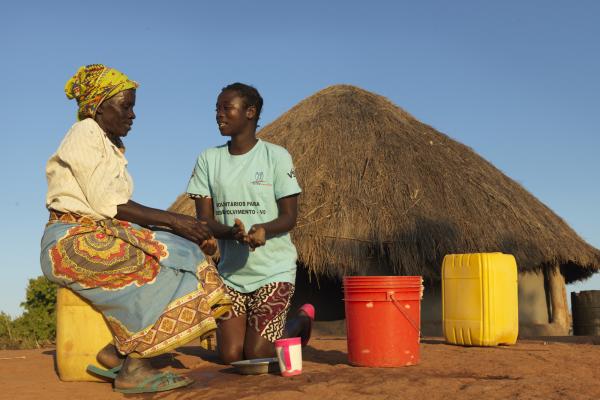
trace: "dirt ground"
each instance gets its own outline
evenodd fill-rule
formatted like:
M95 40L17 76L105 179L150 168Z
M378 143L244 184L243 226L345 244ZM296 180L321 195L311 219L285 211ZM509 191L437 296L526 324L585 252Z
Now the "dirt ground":
M197 381L191 386L175 391L149 395L124 395L113 392L110 383L74 382L61 382L54 371L54 349L0 351L0 399L116 399L121 398L144 399L212 399L266 399L288 400L333 399L428 399L600 399L600 337L562 337L519 341L515 346L479 348L447 345L441 338L428 338L421 340L421 362L415 366L396 368L361 368L347 365L346 338L329 336L317 336L304 351L304 371L302 375L286 378L273 374L254 376L237 375L230 367L217 364L215 354L193 346L185 347L170 355L156 359L156 366L186 374Z

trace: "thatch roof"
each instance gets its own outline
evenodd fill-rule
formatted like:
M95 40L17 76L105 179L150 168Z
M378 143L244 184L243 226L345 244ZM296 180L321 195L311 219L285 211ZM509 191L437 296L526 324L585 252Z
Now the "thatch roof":
M533 270L559 264L568 282L586 277L600 267L600 251L586 243L558 216L522 187L466 146L422 123L383 97L352 86L340 85L327 88L302 101L258 133L260 138L286 147L294 158L298 179L304 193L300 196L299 219L292 236L299 252L299 261L311 271L332 276L348 274L389 274L422 275L429 278L439 279L441 261L446 253L499 251L515 255L520 271ZM171 209L194 215L193 203L181 196Z

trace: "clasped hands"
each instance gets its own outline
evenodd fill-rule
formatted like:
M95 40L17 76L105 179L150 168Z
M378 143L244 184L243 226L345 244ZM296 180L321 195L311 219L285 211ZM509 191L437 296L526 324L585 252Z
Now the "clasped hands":
M174 232L196 243L198 243L204 253L208 255L214 255L217 249L217 243L213 234L206 221L196 219L192 217L181 215L174 219L171 225ZM266 233L264 228L259 225L253 225L247 233L244 225L241 220L236 218L234 225L231 229L233 239L249 246L250 251L254 251L255 248L265 245L266 241Z
M198 244L203 252L208 255L211 256L215 254L217 249L217 243L210 228L208 226L207 222L188 216L182 215L178 215L171 221L171 227L175 233L185 238Z
M265 245L266 241L266 231L262 226L258 225L253 225L247 233L246 232L245 227L243 223L240 219L236 218L234 225L232 228L232 233L233 239L238 241L240 243L247 244L250 251L254 251L258 247Z

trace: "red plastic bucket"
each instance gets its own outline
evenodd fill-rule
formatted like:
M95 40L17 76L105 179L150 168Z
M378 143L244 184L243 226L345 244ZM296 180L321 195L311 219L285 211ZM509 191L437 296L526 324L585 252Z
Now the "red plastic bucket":
M414 365L419 362L420 322L420 302L422 295L422 276L356 276L343 278L347 333L348 355L350 364L357 366L378 367L392 367Z

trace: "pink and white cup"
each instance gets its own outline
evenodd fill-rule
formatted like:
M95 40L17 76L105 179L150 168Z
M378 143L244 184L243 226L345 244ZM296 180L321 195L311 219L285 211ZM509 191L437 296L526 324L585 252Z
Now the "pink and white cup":
M292 338L280 339L275 341L275 347L281 373L284 377L288 377L301 374L302 372L302 362L301 337L294 337Z

